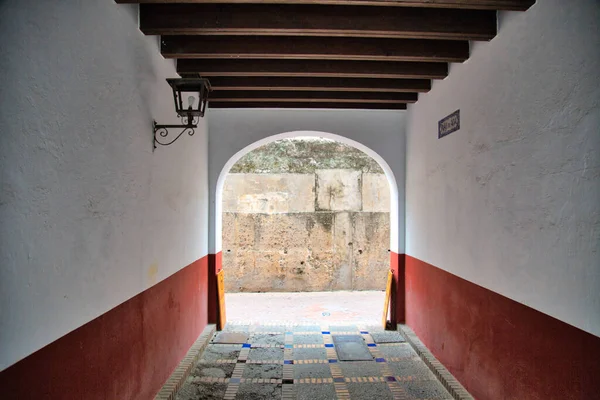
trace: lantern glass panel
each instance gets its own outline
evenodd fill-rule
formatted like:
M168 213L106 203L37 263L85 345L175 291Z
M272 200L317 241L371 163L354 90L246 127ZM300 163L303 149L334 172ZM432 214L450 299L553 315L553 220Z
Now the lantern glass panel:
M174 99L176 111L178 115L183 116L191 115L196 116L204 116L205 106L209 90L208 81L205 79L199 79L183 78L181 79L167 79L173 90Z

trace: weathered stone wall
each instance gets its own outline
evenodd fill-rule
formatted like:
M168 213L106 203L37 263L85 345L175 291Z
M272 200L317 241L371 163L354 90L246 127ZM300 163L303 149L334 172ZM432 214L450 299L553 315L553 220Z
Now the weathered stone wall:
M384 288L389 264L389 188L386 177L381 173L367 173L353 169L323 169L301 174L283 173L273 174L239 173L229 174L225 184L223 198L223 265L226 272L225 286L228 292L287 291L367 290Z
M340 142L321 138L294 138L276 141L260 147L246 154L231 168L230 173L295 173L306 174L313 173L318 170L329 169L348 169L361 171L367 173L374 173L383 174L383 170L375 160L367 154L355 148Z

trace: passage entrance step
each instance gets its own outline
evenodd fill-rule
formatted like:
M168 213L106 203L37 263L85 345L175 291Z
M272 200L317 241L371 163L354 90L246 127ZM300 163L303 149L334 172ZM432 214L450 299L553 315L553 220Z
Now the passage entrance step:
M339 361L369 361L374 359L366 344L362 336L358 335L333 335L333 341Z
M285 400L297 399L314 400L347 399L359 400L388 399L452 400L451 395L408 343L397 341L398 337L377 326L357 324L351 326L337 325L287 325L251 324L237 325L227 324L223 332L217 334L194 366L176 396L177 400L223 399L230 400L278 399ZM233 344L221 342L243 339L247 337L244 343ZM389 343L376 343L375 338L396 341Z

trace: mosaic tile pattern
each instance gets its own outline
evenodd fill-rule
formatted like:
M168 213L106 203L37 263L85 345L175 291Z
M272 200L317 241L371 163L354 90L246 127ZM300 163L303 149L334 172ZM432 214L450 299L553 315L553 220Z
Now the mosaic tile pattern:
M235 344L218 343L218 338L207 347L176 396L176 400L229 399L306 399L317 400L340 399L356 399L449 400L453 398L408 343L398 339L397 335L375 327L357 326L325 326L259 325L227 325L225 332L247 334L247 343ZM366 361L339 361L332 341L335 335L361 335L373 359Z

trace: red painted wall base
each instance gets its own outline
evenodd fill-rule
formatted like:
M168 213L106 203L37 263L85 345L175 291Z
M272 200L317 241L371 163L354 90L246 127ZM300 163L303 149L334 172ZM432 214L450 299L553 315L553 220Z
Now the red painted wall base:
M600 398L600 338L590 334L496 293L467 281L410 256L406 256L406 322L433 353L477 399L560 400L583 400Z
M391 312L391 316L390 321L394 327L399 323L405 323L405 254L399 254L391 251L390 268L392 270L394 279L393 283L391 301L392 305Z
M217 279L216 275L222 270L222 252L208 255L208 322L215 325L219 320L219 302L217 286Z
M204 257L136 296L34 353L0 373L0 397L10 399L136 399L145 400L153 398L207 324L207 277L208 259Z

